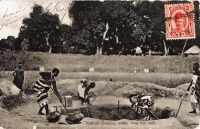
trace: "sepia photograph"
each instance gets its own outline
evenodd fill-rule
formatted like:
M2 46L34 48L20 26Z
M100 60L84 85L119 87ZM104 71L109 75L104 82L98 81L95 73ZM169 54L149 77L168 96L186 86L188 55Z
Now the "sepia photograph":
M83 0L0 0L0 118L0 129L200 129L200 26L200 0Z

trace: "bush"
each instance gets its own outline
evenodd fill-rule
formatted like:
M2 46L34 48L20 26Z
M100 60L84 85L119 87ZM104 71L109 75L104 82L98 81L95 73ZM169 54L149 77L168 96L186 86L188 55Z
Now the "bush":
M17 53L9 50L4 50L6 51L1 52L0 59L0 70L14 70L16 63L15 61L17 60Z
M19 106L26 101L22 100L22 94L19 95L8 96L4 97L6 96L2 97L2 100L3 108L10 110L14 108L15 107Z

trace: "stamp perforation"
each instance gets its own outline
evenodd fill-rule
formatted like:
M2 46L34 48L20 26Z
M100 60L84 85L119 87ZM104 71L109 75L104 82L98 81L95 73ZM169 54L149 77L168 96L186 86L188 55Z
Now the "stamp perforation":
M164 5L165 15L166 20L165 21L166 35L166 39L169 40L189 39L193 39L196 37L195 26L195 16L193 12L194 12L194 5L191 3L181 3L177 4L166 4Z

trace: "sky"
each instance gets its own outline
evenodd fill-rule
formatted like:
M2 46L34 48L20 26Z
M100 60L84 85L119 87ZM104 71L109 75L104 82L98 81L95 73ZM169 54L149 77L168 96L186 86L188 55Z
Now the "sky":
M11 35L15 37L18 37L18 35L21 25L22 27L22 22L23 18L28 17L29 17L29 14L32 10L33 5L36 4L42 5L45 10L47 11L47 10L53 13L54 14L58 14L61 21L61 19L62 19L61 23L70 25L71 24L71 20L68 16L68 8L72 0L0 0L0 39L5 38L7 38L7 36Z

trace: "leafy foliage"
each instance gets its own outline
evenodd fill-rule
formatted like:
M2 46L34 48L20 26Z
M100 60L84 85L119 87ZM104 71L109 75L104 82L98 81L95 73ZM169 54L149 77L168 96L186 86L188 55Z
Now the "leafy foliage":
M57 42L49 42L49 39L55 31L59 28L60 24L59 18L58 15L53 15L49 12L45 12L42 6L38 5L34 5L33 7L33 11L29 13L30 17L29 18L25 18L23 21L23 25L20 30L19 37L21 39L28 39L29 43L29 47L28 50L35 51L49 51L49 49L57 44Z
M144 52L151 50L162 53L167 51L171 53L181 53L185 42L184 40L172 41L165 40L165 24L164 5L178 3L180 2L168 1L152 1L154 2L146 1L106 1L102 2L98 1L73 1L69 8L69 15L72 20L72 25L61 24L57 14L53 15L50 11L45 11L41 5L34 5L28 17L23 20L23 25L20 30L19 36L14 41L12 37L0 40L0 44L1 48L4 48L18 51L22 49L33 51L38 51L58 53L88 54L89 55L97 53L99 47L102 47L105 54L112 50L112 54L119 54L120 51L123 54L134 54L136 47L140 46ZM199 39L199 23L196 22L196 29L197 38L188 40L191 43L186 45L185 50L193 45L198 43ZM197 22L199 16L197 12L195 10L195 18ZM198 10L199 2L195 2L195 9ZM188 1L181 1L181 3L188 3ZM107 27L108 29L107 33L106 33Z
M9 110L10 110L23 104L24 103L26 102L23 100L22 99L22 94L19 95L2 97L1 99L3 106L3 108L5 108Z

